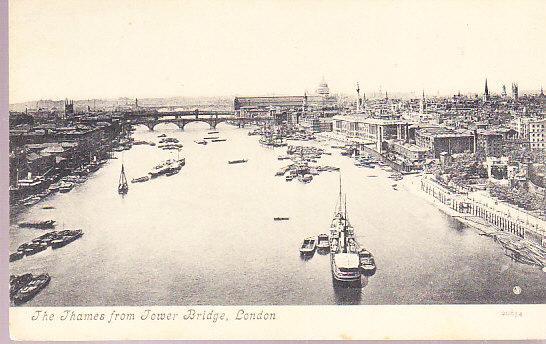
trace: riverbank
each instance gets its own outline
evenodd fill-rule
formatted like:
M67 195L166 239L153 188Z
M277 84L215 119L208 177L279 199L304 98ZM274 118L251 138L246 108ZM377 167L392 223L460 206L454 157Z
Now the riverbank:
M473 204L475 198L464 195L444 194L445 189L438 192L432 188L443 188L427 177L421 175L408 177L399 183L407 190L419 196L433 204L440 210L465 225L478 231L480 235L485 235L491 237L503 247L506 255L519 262L537 266L544 269L546 265L546 258L544 246L544 236L533 227L529 227L528 221L526 227L516 219L510 220L503 217L500 211L501 207L497 203L497 208L489 212L485 211L480 205ZM462 211L454 210L453 207L464 210Z
M54 208L44 210L39 204L25 209L10 226L10 252L41 234L30 228L19 228L17 224L47 217L58 221L59 228L83 228L85 236L58 250L45 250L11 263L9 268L12 275L49 273L51 284L28 302L28 306L66 306L213 305L260 304L283 305L396 304L541 303L545 298L543 273L530 266L514 263L506 258L496 243L471 231L460 231L460 225L435 209L434 205L392 184L403 182L391 178L389 169L356 167L354 159L341 155L339 150L322 147L333 154L322 156L318 163L342 169L343 190L347 193L348 213L358 239L374 256L378 270L361 291L333 287L328 256L317 255L311 260L303 261L298 252L302 238L328 232L339 190L338 173L321 173L310 183L288 182L274 174L288 163L277 158L286 153L287 147L271 148L260 145L257 136L248 136L247 130L219 124L218 129L227 142L204 145L195 143L210 130L208 125L195 123L186 127L184 131L159 127L153 133L143 128L134 132L135 140L154 141L159 134L177 138L184 145L183 154L188 163L177 175L129 185L131 190L123 197L116 192L122 161L128 180L146 174L156 162L176 158L177 151L166 151L146 145L136 145L105 165L71 192L54 194L46 203ZM511 291L514 285L525 286L525 292L517 296ZM327 142L302 141L292 143L299 145L323 145ZM247 163L231 165L228 160L247 159ZM275 221L274 217L287 217L287 221ZM512 268L502 270L508 263Z

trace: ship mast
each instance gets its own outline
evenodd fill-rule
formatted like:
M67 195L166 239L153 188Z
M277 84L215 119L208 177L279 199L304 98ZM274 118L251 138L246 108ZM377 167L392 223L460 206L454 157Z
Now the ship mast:
M341 215L342 209L342 191L341 176L341 172L339 175L339 202L338 213L340 213Z

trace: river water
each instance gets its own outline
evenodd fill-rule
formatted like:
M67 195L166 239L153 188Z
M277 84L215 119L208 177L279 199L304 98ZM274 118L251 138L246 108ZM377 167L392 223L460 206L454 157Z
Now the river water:
M494 241L457 222L417 195L403 188L393 189L385 171L377 169L356 168L352 161L325 145L334 154L320 158L319 163L340 167L351 223L360 242L374 254L378 268L376 274L363 281L363 288L340 288L333 285L328 256L316 254L309 260L301 260L298 249L304 237L327 233L338 195L338 172L324 172L308 184L273 176L288 161L278 161L277 156L285 153L285 148L268 148L260 146L257 136L247 136L248 130L219 124L220 136L228 141L198 145L193 141L208 136L208 125L196 123L187 125L184 131L160 125L153 132L140 128L134 133L134 138L158 142L157 135L163 133L179 139L184 146L180 153L187 161L180 173L171 177L163 176L145 183L131 184L128 194L122 198L116 191L122 160L129 179L144 175L162 160L176 157L176 153L145 145L121 153L67 194L56 194L13 217L10 229L10 253L19 245L43 233L39 230L15 227L18 221L52 219L58 222L56 230L82 228L85 236L62 248L44 251L9 264L11 274L48 272L53 280L27 306L195 305L303 305L326 304L546 303L545 273L538 269L511 261ZM227 160L247 158L247 164L228 165ZM272 221L277 217L290 217L289 221ZM522 289L517 295L512 291L516 285ZM55 206L50 210L41 209L45 204Z

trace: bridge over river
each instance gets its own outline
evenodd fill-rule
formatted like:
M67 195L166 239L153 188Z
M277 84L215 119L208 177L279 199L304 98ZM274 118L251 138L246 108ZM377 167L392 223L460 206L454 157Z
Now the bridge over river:
M126 114L124 118L129 125L146 125L152 131L156 125L163 123L173 123L183 130L186 124L194 122L201 122L208 123L213 130L220 123L224 122L242 127L248 124L257 124L267 122L274 121L274 118L258 118L242 117L238 116L232 111L201 110L197 109L193 110L183 110L179 111L169 109L166 111L151 110L142 110L138 112L131 112Z

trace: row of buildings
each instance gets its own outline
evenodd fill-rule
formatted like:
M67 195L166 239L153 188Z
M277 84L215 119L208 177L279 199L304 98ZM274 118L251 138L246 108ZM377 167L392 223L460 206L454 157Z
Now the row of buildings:
M19 193L11 193L11 196L17 198L26 196L22 187L26 185L43 185L45 180L51 180L78 168L85 164L107 158L112 150L113 144L122 131L122 120L121 116L106 113L90 116L76 120L61 119L53 115L50 120L48 116L33 116L26 113L10 112L9 150L10 190L23 190ZM73 111L73 102L65 102L68 109Z
M483 94L470 96L458 94L451 97L436 97L426 98L424 92L420 98L408 99L390 99L386 91L383 98L367 99L357 85L357 99L345 102L338 96L331 95L327 83L322 81L313 95L292 96L238 97L234 98L234 110L240 116L258 117L263 116L276 116L289 127L304 128L313 132L331 132L331 136L369 153L388 158L404 170L422 170L429 161L439 159L444 155L452 155L462 153L473 153L484 163L488 158L495 171L504 156L525 163L543 163L546 150L546 97L542 89L539 95L520 95L517 83L513 83L511 95L506 94L506 87L501 95L491 94L486 80Z

